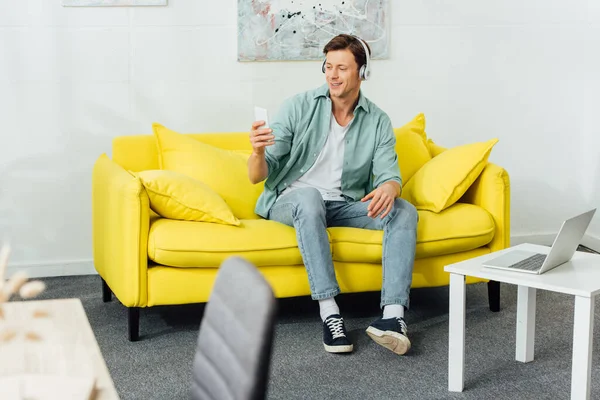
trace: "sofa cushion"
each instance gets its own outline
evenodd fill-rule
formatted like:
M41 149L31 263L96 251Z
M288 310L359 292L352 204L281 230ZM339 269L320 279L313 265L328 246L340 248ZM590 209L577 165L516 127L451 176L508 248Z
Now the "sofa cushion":
M419 217L417 232L417 238L416 259L456 253L471 250L485 245L491 241L494 235L495 226L492 218L486 210L478 206L461 203L457 203L440 213L435 213L428 211L418 211ZM328 229L332 245L334 261L350 262L381 263L382 259L382 247L383 231L373 231L354 228L337 227Z
M239 227L234 226L197 222L172 220L160 218L154 221L150 227L148 245L148 252L149 258L159 264L180 267L217 267L228 257L232 255L241 255L246 259L258 266L274 266L299 265L303 264L297 244L295 230L289 226L273 221L261 219L252 219L242 220Z
M180 267L216 267L228 257L232 255L241 255L258 266L286 266L303 264L297 244L295 230L288 226L272 221L260 219L241 220L240 227L197 222L172 220L161 218L151 221L148 245L149 258L159 264ZM471 250L485 245L491 241L494 235L494 222L488 212L479 206L458 203L439 213L420 211L417 238L417 259ZM334 261L346 262L381 263L383 232L353 228L334 227L328 229Z
M425 116L421 113L411 121L400 128L394 129L396 140L396 144L395 149L398 156L398 162L402 178L404 184L425 164L432 158L426 144L425 121Z
M153 129L157 140L159 163L161 169L175 171L189 176L206 184L223 198L233 212L236 217L242 219L259 218L254 212L256 202L263 189L264 183L254 185L248 180L247 164L248 154L240 151L224 150L199 141L189 136L175 132L159 124L153 123Z
M135 172L130 171L134 176L138 177L146 189L149 199L151 209L163 217L172 219L226 224L238 226L240 222L233 214L231 210L220 196L204 183L182 174L173 171L163 170L149 170L145 171Z
M492 140L453 147L433 158L419 169L415 174L403 187L402 198L410 202L419 210L425 210L439 212L454 204L469 188L479 175L487 163L488 157L493 147L499 139Z

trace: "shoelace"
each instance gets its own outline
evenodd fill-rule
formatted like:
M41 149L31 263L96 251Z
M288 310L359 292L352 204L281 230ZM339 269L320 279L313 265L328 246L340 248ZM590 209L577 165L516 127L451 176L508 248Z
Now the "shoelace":
M399 324L401 329L401 333L405 334L406 336L407 332L407 325L404 320L403 318L396 317L396 319Z
M327 319L326 324L332 334L332 338L335 339L341 337L345 337L346 335L344 334L343 327L343 318L331 318Z

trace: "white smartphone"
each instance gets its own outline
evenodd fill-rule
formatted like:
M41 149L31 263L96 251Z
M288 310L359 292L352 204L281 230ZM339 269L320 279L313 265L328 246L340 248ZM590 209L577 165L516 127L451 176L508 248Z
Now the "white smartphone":
M270 127L269 122L267 109L261 107L255 106L255 121L259 121L261 120L265 121L265 123L261 128L261 129Z

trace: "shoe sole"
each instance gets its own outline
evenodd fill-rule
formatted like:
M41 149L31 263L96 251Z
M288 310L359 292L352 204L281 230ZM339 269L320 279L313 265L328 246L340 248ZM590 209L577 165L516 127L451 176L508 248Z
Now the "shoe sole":
M406 353L410 350L411 346L409 339L405 336L397 332L391 331L382 331L373 327L368 327L366 331L369 336L378 344L386 348L399 355L402 355Z
M353 350L353 345L335 346L329 346L325 344L324 343L324 347L327 352L332 353L345 353L352 352Z

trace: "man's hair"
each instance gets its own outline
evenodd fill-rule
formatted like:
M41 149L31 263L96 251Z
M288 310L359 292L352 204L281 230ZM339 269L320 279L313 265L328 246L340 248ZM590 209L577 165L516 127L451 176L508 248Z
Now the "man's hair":
M324 47L323 52L326 56L329 51L342 50L349 49L353 54L359 70L362 66L366 64L366 57L365 50L363 46L360 42L358 38L354 36L346 34L340 34L329 41ZM367 47L369 51L369 55L371 55L371 51L370 47L367 43L363 41Z

